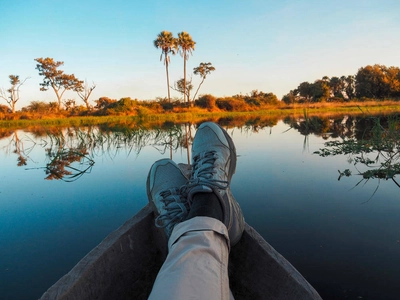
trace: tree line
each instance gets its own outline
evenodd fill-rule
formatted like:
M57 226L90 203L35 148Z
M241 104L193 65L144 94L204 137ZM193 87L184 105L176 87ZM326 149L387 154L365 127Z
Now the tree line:
M342 102L366 99L400 99L400 67L377 65L361 67L356 75L352 75L330 78L326 76L313 82L303 82L296 88L283 96L281 103L273 93L266 93L256 90L251 91L249 95L236 95L229 97L217 98L211 95L202 95L196 99L200 88L209 74L216 70L210 62L203 62L193 69L193 74L201 76L201 80L192 98L191 93L193 87L191 78L187 78L186 63L189 57L194 51L196 43L187 32L180 32L176 38L170 31L161 31L152 43L156 48L161 50L160 60L164 62L167 82L167 88L168 98L158 98L154 101L142 101L123 98L119 100L102 97L94 101L96 105L91 105L89 99L96 86L95 82L90 85L85 81L80 80L73 74L67 74L59 68L65 63L49 57L45 58L36 58L36 68L44 80L39 84L41 91L53 90L58 101L47 103L40 101L33 101L29 106L22 108L21 112L33 112L41 114L47 113L62 112L66 115L75 115L130 114L135 114L154 112L158 113L175 108L183 108L189 105L212 110L242 111L262 109L272 105L286 104L328 102ZM10 75L10 89L0 89L0 97L7 102L8 106L0 104L0 114L16 113L16 104L20 98L20 88L29 78L22 79L17 75ZM169 72L170 56L180 53L183 59L183 78L176 81L173 86L170 85ZM74 99L63 100L63 96L67 90L75 91L82 100L85 106L76 104ZM176 99L171 99L170 90L171 88L183 94L183 103Z
M376 64L372 66L368 65L359 69L356 75L352 75L337 77L331 77L325 76L321 79L319 79L312 83L306 82L301 82L296 89L292 90L281 99L287 104L299 103L322 102L328 101L335 102L351 101L357 98L360 99L366 98L373 99L396 99L400 97L400 68L392 66L388 67Z

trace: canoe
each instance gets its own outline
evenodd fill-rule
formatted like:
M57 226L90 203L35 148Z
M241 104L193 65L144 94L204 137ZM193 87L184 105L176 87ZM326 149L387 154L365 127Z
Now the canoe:
M61 278L42 295L41 300L58 299L66 300L93 299L147 299L157 274L167 254L167 242L163 232L154 226L154 216L149 204L119 228L110 234L96 247L89 253L68 273ZM281 300L321 299L318 293L292 265L260 236L252 227L246 224L243 235L239 243L231 249L229 265L230 286L235 299L277 299Z

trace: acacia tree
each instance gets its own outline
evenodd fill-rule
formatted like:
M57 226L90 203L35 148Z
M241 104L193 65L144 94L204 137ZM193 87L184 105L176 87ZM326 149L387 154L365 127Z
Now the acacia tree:
M183 81L184 79L184 85L182 86L186 86L186 61L188 60L189 56L195 48L196 41L195 43L189 33L183 31L183 32L178 33L177 43L179 51L184 60L184 76ZM184 102L186 102L186 98L188 103L189 101L188 97L187 99L186 97L186 92L184 95Z
M83 92L83 81L76 78L74 74L69 75L64 73L64 71L57 69L64 64L64 62L56 61L52 58L46 57L48 58L38 58L34 60L38 62L36 66L40 76L44 76L43 83L40 83L41 88L39 89L42 91L47 91L51 87L54 91L56 95L58 103L58 109L61 109L62 101L62 97L66 90L72 90L76 92Z
M11 87L6 91L3 89L0 90L0 98L3 98L7 102L10 107L12 111L12 113L15 113L15 107L17 102L20 98L19 91L20 88L25 82L29 77L25 78L23 81L20 80L18 75L9 75L10 83L11 83ZM7 93L9 94L7 97Z
M201 62L199 66L194 68L194 74L196 75L200 75L202 79L197 89L193 98L192 103L193 103L200 88L206 78L206 76L212 72L213 71L215 71L215 69L210 62L206 63Z
M82 90L81 90L77 92L79 96L84 102L88 110L92 109L89 103L89 98L92 92L96 87L96 84L94 83L89 87L86 80L85 81L84 88L83 86Z
M154 46L158 49L162 50L160 57L160 61L161 61L163 56L164 56L164 64L166 68L167 87L168 91L168 98L169 102L171 102L170 91L169 76L168 67L170 61L170 57L169 54L171 54L175 55L177 51L177 42L176 38L174 38L172 33L168 31L162 31L162 32L158 34L156 39L153 42Z

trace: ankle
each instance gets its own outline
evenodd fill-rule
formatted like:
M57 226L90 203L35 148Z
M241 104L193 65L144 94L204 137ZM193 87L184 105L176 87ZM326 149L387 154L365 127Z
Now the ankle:
M204 216L213 218L223 221L223 212L221 204L217 196L213 193L196 193L193 198L193 200L187 220L199 216Z

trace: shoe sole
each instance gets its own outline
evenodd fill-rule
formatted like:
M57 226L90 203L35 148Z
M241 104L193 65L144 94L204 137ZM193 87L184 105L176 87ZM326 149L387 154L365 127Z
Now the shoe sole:
M154 213L155 217L159 216L158 210L151 195L150 180L150 176L151 178L153 168L156 164L161 165L162 165L162 162L169 163L170 161L171 160L165 158L163 159L157 160L152 166L148 174L146 182L146 191L149 202L150 205Z

